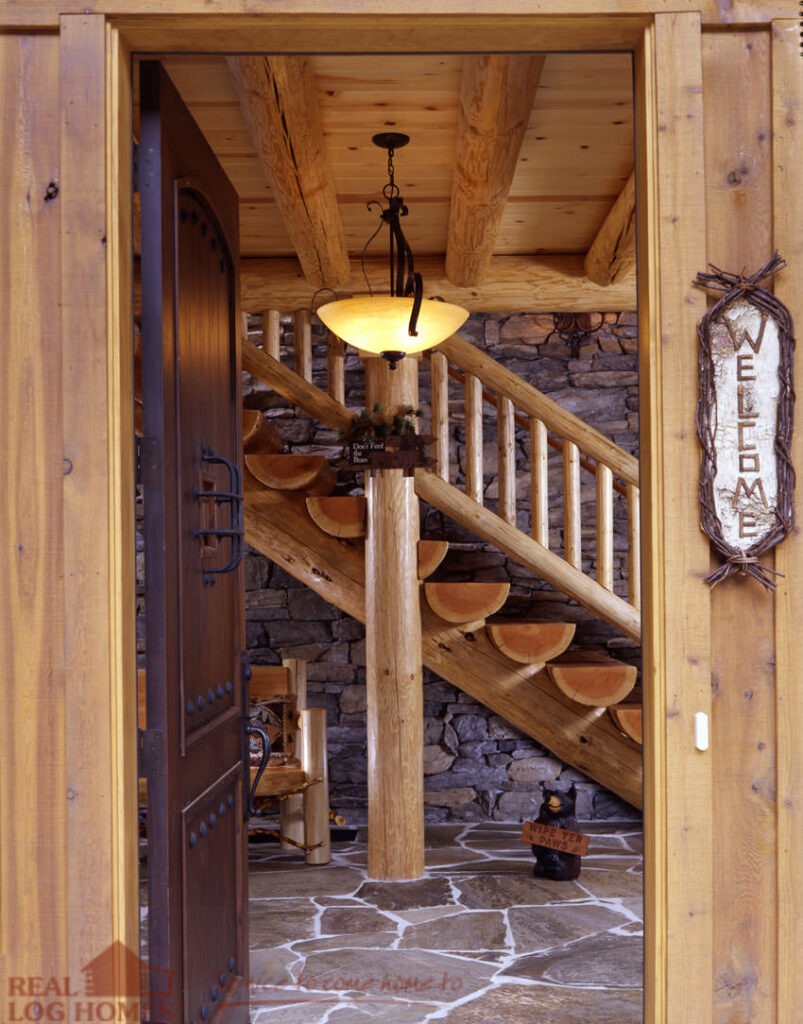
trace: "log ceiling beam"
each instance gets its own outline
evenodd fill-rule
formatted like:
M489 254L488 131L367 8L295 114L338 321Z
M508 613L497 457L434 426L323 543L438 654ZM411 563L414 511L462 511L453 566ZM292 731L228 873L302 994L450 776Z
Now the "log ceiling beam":
M446 275L452 283L466 288L481 285L488 271L545 59L543 55L476 55L464 57L461 89L460 116L451 201L446 260Z
M636 309L636 290L635 271L621 275L608 287L598 286L584 277L582 255L560 255L556 256L496 256L492 259L482 287L469 289L456 287L446 278L443 258L420 256L416 258L416 267L423 275L426 294L458 304L472 312L500 313L529 312L616 312ZM256 313L270 308L287 311L310 306L312 291L295 259L274 259L253 258L240 260L241 300L243 311ZM384 257L365 261L369 279L376 281L384 280L387 268ZM342 293L360 294L366 291L362 273L355 273L342 287Z
M597 285L609 286L622 277L629 277L634 273L636 261L636 213L635 172L632 172L626 184L610 209L585 257L584 268L586 277Z
M306 58L297 56L277 57L227 57L227 62L246 122L266 173L273 186L277 204L309 287L340 288L350 278L349 258L332 175L324 150L323 135L315 83Z

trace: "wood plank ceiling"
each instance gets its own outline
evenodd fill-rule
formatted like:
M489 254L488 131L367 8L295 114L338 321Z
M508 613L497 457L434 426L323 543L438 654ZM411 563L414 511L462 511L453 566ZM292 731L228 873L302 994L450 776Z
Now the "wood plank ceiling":
M425 290L479 311L611 310L635 307L635 279L632 68L627 53L564 54L498 56L406 55L275 57L169 57L164 64L239 193L244 306L252 310L309 305L315 289L325 286L347 292L364 291L359 255L379 221L367 200L379 198L387 177L386 154L370 141L380 131L402 131L411 136L410 144L395 154L396 179L410 212L403 225L425 280ZM369 248L369 278L380 291L386 286L385 232Z

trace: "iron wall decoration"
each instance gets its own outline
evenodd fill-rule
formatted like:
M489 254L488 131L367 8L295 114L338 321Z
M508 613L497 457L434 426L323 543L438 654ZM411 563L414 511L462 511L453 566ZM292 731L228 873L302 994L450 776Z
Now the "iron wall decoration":
M705 578L713 586L735 573L753 577L769 590L775 590L773 576L780 575L759 562L759 556L781 541L792 530L794 519L793 495L795 476L790 457L794 400L792 364L794 344L792 319L786 307L760 284L787 265L777 253L751 277L736 276L711 265L711 273L698 273L695 283L704 288L724 293L698 324L700 392L697 409L697 428L703 451L699 488L702 528L726 562Z

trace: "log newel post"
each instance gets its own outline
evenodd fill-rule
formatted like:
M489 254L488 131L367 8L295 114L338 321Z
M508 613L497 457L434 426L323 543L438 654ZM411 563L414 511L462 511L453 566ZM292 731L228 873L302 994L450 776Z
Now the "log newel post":
M368 873L371 878L390 880L414 879L424 874L423 767L423 705L419 589L417 565L417 545L419 537L419 504L415 493L413 476L405 476L402 469L376 469L367 474L366 623L368 787ZM408 357L392 372L382 358L366 358L366 404L370 409L377 402L387 417L408 406L418 406L418 361Z

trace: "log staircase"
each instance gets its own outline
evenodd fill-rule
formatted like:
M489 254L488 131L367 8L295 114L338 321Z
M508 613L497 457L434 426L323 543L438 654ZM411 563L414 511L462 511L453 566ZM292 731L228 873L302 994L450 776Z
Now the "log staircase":
M453 336L429 360L435 467L414 471L417 495L633 639L640 637L638 558L638 467L635 459L463 340ZM570 624L511 621L503 617L506 584L423 584L421 591L423 664L636 807L641 806L640 703L627 701L635 683L636 669L611 659L567 652L574 630ZM280 442L260 413L244 413L245 481L245 525L247 541L331 603L358 620L365 622L364 498L333 496L331 468L323 457L280 455ZM243 368L328 427L347 428L353 414L343 405L343 345L335 338L328 339L328 392L313 385L309 319L296 320L296 371L279 362L278 317L266 317L265 350L243 343ZM465 492L451 482L453 460L449 458L449 385L456 380L465 393ZM529 488L533 513L529 534L516 525L516 468L514 431L523 425L530 440ZM486 501L483 485L482 403L494 405L497 413L498 492ZM620 500L628 515L629 576L626 599L614 593L614 500ZM594 577L584 570L581 472L593 475L596 502ZM562 530L549 522L549 446L561 450L564 510ZM425 580L446 552L444 542L422 541L419 546L419 578ZM562 533L561 553L554 542Z

